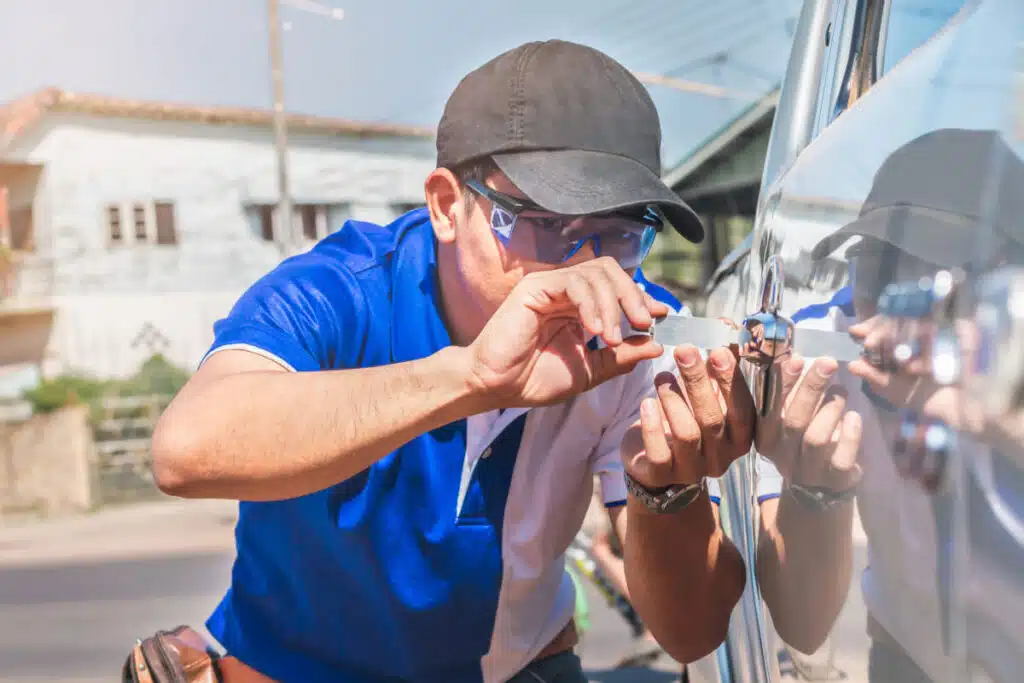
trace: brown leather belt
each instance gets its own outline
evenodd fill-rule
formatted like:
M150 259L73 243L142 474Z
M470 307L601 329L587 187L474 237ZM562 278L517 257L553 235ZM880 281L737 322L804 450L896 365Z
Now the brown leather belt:
M219 667L224 683L275 683L275 681L253 669L234 657L229 655L219 659ZM574 619L570 621L535 658L533 661L543 660L573 649L580 642Z

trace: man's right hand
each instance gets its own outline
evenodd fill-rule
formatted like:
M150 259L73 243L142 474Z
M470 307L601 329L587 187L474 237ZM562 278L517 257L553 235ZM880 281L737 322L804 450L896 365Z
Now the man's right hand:
M527 275L515 288L469 348L472 377L493 402L501 407L536 406L556 403L590 389L614 377L629 372L640 362L660 356L664 348L647 335L634 335L623 339L621 330L623 314L636 329L649 330L654 319L668 314L670 308L648 296L612 258L600 258L564 268ZM607 346L596 350L587 349L587 341L598 335Z

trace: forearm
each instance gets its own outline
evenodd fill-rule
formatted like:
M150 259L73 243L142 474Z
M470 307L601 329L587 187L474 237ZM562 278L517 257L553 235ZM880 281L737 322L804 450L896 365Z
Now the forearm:
M183 390L165 412L153 437L154 472L160 487L175 496L248 500L281 500L315 492L349 478L418 435L485 409L467 377L466 364L460 349L452 347L421 360L392 365L346 370L311 372L252 371L227 374Z
M852 574L852 544L853 502L842 503L827 511L815 511L804 508L790 496L784 495L779 500L774 522L769 522L762 528L756 567L760 590L780 637L791 646L806 653L813 652L825 641L845 601Z
M725 640L731 614L745 587L745 568L739 552L724 535L715 519L707 492L676 515L661 515L652 512L631 498L627 504L628 528L625 545L625 569L633 605L661 646L676 660L684 663L695 661L715 650Z

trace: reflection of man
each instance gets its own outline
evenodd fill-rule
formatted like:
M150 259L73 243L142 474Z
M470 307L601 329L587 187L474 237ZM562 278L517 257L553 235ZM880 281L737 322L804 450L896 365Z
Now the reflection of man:
M941 130L919 137L894 152L880 168L858 219L820 242L813 254L823 258L854 237L861 239L849 252L852 274L849 301L842 314L853 334L865 340L869 354L891 346L890 327L875 314L878 297L889 283L916 281L946 267L963 266L984 270L1004 261L1024 263L1020 216L1024 214L1024 165L994 132ZM947 671L944 617L948 611L949 506L942 496L930 496L920 486L900 479L891 448L898 438L899 409L906 408L963 429L964 402L958 388L937 386L922 372L891 372L858 359L840 376L852 409L860 413L863 424L862 464L865 478L858 491L859 510L868 539L869 566L863 578L863 592L869 615L871 683L928 683ZM997 680L1010 681L1000 669L1000 656L980 662ZM973 631L970 638L985 639L981 632Z

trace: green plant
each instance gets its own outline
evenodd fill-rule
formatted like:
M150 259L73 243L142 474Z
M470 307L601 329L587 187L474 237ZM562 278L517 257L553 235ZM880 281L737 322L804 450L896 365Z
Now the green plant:
M56 377L42 382L35 387L24 392L24 398L31 403L34 413L49 413L70 405L89 404L95 403L104 392L107 387L107 383L84 375L76 374L69 374Z
M117 395L149 395L153 394L169 396L175 394L182 388L189 378L189 373L183 369L171 363L161 354L155 354L142 364L136 374L129 378L115 384L114 388Z
M100 380L81 373L69 373L46 380L24 393L23 397L31 404L35 413L49 413L71 405L88 405L93 421L102 420L102 398L113 396L142 396L153 395L170 396L176 394L189 378L188 372L174 365L161 355L156 354L143 363L133 376L122 380Z

